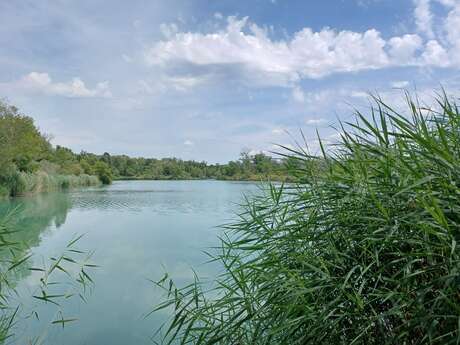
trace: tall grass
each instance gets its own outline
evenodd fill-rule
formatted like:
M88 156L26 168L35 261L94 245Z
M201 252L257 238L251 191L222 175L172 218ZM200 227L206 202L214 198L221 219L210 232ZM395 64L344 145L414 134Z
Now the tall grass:
M32 193L54 191L87 186L97 185L101 183L97 176L83 174L78 176L76 175L68 175L50 174L43 171L39 171L35 173L29 173L13 171L11 173L3 177L0 186L0 195L9 196L7 195L14 196Z
M302 150L287 149L287 156L296 161L291 170L302 182L294 186L271 187L265 196L248 200L239 221L226 227L219 251L213 258L222 264L223 272L210 286L197 278L189 285L179 289L166 274L157 284L165 290L167 298L153 310L172 309L173 317L162 331L166 342L188 344L458 344L460 340L460 165L460 113L455 103L443 95L438 98L437 110L424 108L407 97L409 113L401 114L378 98L374 98L373 108L367 117L357 111L356 122L342 124L340 144L328 150L321 143L322 157L312 156Z

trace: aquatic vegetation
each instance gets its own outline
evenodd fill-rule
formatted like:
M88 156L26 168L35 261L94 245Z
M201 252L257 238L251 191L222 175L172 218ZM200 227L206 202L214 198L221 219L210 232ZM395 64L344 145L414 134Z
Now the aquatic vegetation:
M311 155L300 147L296 149L287 148L286 156L293 162L291 173L303 181L294 185L272 186L265 196L248 199L240 220L227 226L218 251L211 259L222 264L223 272L212 284L197 278L187 286L179 287L166 275L156 283L166 292L165 300L153 310L172 310L172 317L162 330L165 343L198 344L458 344L460 340L460 231L460 113L456 104L443 94L434 109L428 109L407 98L409 113L397 112L377 97L373 97L373 106L368 117L356 112L356 122L341 124L340 143L327 149L320 140L322 157Z

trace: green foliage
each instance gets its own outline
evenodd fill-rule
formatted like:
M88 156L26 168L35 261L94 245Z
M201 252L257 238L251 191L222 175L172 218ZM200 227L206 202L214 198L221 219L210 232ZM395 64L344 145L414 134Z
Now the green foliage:
M222 264L224 271L211 288L197 279L185 288L177 288L167 275L157 283L167 292L167 299L155 309L173 308L174 315L165 332L165 340L189 344L460 344L460 231L460 112L455 104L443 96L435 110L426 110L408 99L409 115L399 114L377 98L369 118L357 112L357 122L343 125L340 145L332 152L323 151L323 158L310 156L301 150L289 153L292 173L302 177L302 183L278 187L272 186L265 196L249 200L239 221L228 226L219 253L213 258Z
M34 124L33 119L20 113L16 107L0 102L0 175L4 168L14 163L20 171L33 171L36 166L30 163L34 160L40 160L44 158L48 155L50 149L50 145L46 137L40 133Z
M20 194L69 188L77 186L85 186L89 183L94 184L100 183L95 176L90 179L87 175L83 176L85 169L80 164L76 156L71 150L58 146L54 149L50 144L46 136L40 133L31 118L23 115L13 106L0 102L0 197L21 195Z
M103 184L109 184L111 183L113 178L111 170L109 166L106 162L102 161L99 161L95 164L94 169L95 173Z
M106 163L109 164L115 178L120 179L156 179L160 180L197 179L249 180L261 180L269 178L279 180L285 180L287 177L283 162L261 153L251 156L247 154L243 155L241 159L237 161L231 161L227 164L222 165L216 164L209 164L205 162L190 161L186 161L174 158L153 159L147 158L133 158L123 155L110 156L107 152L102 156L97 156L85 153L79 156L81 157L80 161L93 161L102 160Z

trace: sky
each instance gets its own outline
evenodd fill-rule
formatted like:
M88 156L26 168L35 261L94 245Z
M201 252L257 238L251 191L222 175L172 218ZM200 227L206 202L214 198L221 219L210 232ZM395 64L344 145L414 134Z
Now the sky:
M0 97L34 118L41 131L51 135L53 144L96 153L126 154L136 157L174 157L220 163L239 158L240 151L265 152L276 150L276 144L292 145L303 130L310 150L317 151L316 130L327 143L338 137L334 127L339 119L346 121L352 119L354 109L369 110L369 93L377 93L396 106L403 106L402 87L416 92L428 104L442 85L454 97L460 85L460 0L203 0L116 0L112 1L94 0L0 0Z

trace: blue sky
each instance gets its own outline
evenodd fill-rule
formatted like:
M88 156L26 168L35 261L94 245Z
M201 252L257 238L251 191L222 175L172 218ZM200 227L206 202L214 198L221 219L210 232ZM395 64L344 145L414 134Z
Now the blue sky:
M325 0L321 1L265 0L191 0L147 1L57 0L30 1L0 1L0 95L34 118L42 131L53 135L53 143L91 152L156 157L176 156L181 158L221 162L237 158L241 150L271 151L274 143L289 145L293 140L286 132L296 137L301 129L305 132L311 149L316 150L315 133L317 128L325 140L332 142L336 135L331 127L338 119L350 119L353 107L367 107L366 92L377 92L398 106L402 104L401 87L418 90L422 99L431 102L434 90L442 85L454 96L460 85L460 0Z

